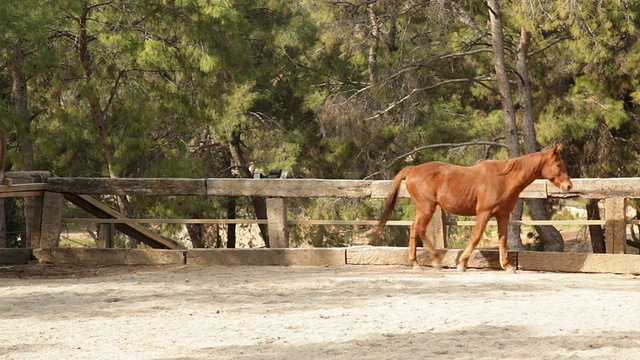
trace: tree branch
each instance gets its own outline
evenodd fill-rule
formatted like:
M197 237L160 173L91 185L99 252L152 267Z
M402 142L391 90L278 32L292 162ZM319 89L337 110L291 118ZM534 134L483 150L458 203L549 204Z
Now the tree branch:
M495 91L480 82L490 80L492 79L485 77L481 78L472 78L454 79L443 81L427 87L421 88L415 88L408 94L399 100L395 102L390 105L385 109L370 117L365 119L365 121L372 120L381 116L390 111L407 100L416 93L422 91L431 90L441 86L453 83L471 82L475 82L480 84L495 92Z
M299 62L294 59L287 53L285 53L285 56L294 66L308 70L325 77L338 82L342 84L348 84L354 86L364 86L368 85L367 83L341 79L326 73L320 71L308 65Z
M478 49L465 52L453 53L446 54L435 56L426 60L411 64L401 69L392 75L386 78L382 83L386 83L398 77L408 71L416 70L425 67L434 61L443 60L462 57L470 55L474 55L480 53L488 52L492 52L491 48L485 48L481 49Z
M106 114L111 106L116 95L119 84L122 77L127 71L128 70L121 70L118 74L118 75L114 84L111 89L109 97L107 103L102 111L103 115Z
M458 1L448 1L449 6L451 6L457 15L459 20L465 25L471 28L478 37L482 41L486 44L490 45L491 41L488 34L480 28L472 18L468 12L461 7Z
M529 57L533 56L544 51L558 43L565 40L570 39L573 37L568 35L566 36L561 37L557 39L556 39L545 46L537 50L533 51L528 54Z
M448 147L455 148L467 146L498 146L507 148L507 146L503 144L495 142L481 141L475 142L451 143L432 144L420 147L413 150L409 152L399 156L394 159L391 163L381 170L365 177L364 180L367 180L389 169L393 164L399 160L411 155L415 153L426 149L444 147Z

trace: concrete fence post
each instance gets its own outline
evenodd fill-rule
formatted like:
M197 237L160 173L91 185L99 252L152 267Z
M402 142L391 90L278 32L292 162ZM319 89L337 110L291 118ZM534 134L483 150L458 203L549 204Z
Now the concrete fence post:
M113 241L115 233L115 224L99 224L98 239L98 248L114 248L114 241Z
M626 253L626 225L625 210L626 198L617 197L613 198L605 198L605 232L606 252L612 254L622 254Z
M287 248L290 246L287 220L287 207L285 198L280 197L266 198L267 210L267 215L269 239L271 248Z
M42 198L41 218L39 222L40 226L39 237L40 239L38 248L49 248L58 247L59 245L62 228L64 197L62 194L45 191Z
M440 206L438 205L429 224L428 225L426 230L427 236L432 242L435 248L439 249L448 248L449 246L447 238L446 223L446 213L442 210Z

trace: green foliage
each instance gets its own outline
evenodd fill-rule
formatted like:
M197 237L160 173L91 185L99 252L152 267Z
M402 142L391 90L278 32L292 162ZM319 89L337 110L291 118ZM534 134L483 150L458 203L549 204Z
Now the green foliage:
M604 96L600 84L592 82L585 76L575 77L575 83L566 97L550 104L541 115L540 122L542 131L538 132L542 140L551 140L558 131L571 134L577 138L584 137L602 124L612 129L618 129L631 118L624 108L624 101L616 100Z
M418 2L397 0L353 1L206 0L77 2L65 0L38 4L11 1L0 7L0 128L10 134L8 164L17 170L22 162L17 139L20 135L33 141L35 167L66 176L183 177L231 176L230 142L237 133L246 163L262 169L281 168L294 177L360 179L386 168L391 161L423 145L480 140L500 140L504 134L500 98L495 89L493 59L485 35L490 37L487 9L483 1L449 2ZM640 3L629 0L603 2L501 2L510 80L516 85L515 54L523 28L531 34L528 61L538 141L542 148L557 143L565 144L565 157L573 176L639 176L640 126L637 121L640 96L640 40L638 35ZM197 198L173 199L133 199L136 214L154 216L225 217L225 202ZM472 147L461 149L428 149L401 160L377 177L390 179L401 166L437 159L468 165L486 157L501 158L507 155L501 150ZM343 203L301 199L300 218L378 218L381 204ZM345 244L365 234L369 228L322 228L292 231L302 240L310 230L316 246ZM12 98L12 65L18 61L27 78L30 124L18 120ZM392 227L388 243L401 244L406 240L406 228ZM410 204L396 210L398 218L410 220L413 215ZM241 199L240 211L251 214L251 204ZM79 45L86 28L86 50Z

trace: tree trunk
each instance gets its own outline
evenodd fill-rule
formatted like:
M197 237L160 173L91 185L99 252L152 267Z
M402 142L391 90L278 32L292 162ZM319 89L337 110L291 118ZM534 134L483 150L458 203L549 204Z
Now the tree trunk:
M6 170L6 161L7 139L7 133L5 132L5 128L6 124L2 123L1 125L0 123L0 182L2 182L4 178L4 174Z
M535 127L535 121L528 69L528 56L531 34L525 28L521 28L520 44L516 56L516 66L518 74L517 85L521 111L525 153L533 153L539 151ZM556 251L560 252L564 251L564 242L561 234L554 226L548 225L534 226L540 238L544 251ZM527 203L531 216L535 220L548 220L549 218L544 199L527 199Z
M100 101L96 93L97 89L95 89L92 83L92 64L91 55L89 49L89 43L92 39L87 32L87 22L89 15L89 9L87 3L82 14L78 20L79 24L79 28L78 45L80 61L83 69L83 75L86 81L86 85L87 100L96 129L103 146L106 161L110 178L117 178L113 165L115 151L110 139L107 123L105 118L105 114L100 104Z
M390 9L389 18L389 30L387 38L387 48L389 52L394 52L398 50L398 47L396 43L397 33L397 9Z
M253 177L245 160L241 147L241 142L240 140L241 132L235 129L232 133L232 139L229 145L230 154L235 163L235 168L237 169L239 177L249 178ZM251 199L257 219L267 219L267 212L266 201L264 197L260 197L252 196ZM266 224L259 224L260 232L266 247L270 247L269 240L268 228Z
M0 248L5 248L8 246L6 228L5 202L4 198L0 198Z
M129 198L129 196L125 195L120 195L116 197L120 212L127 218L133 218L133 207ZM125 247L129 249L134 249L138 247L139 242L134 238L126 235ZM114 178L118 176L110 176Z
M493 58L497 81L502 103L502 110L506 136L506 143L509 157L514 158L520 155L514 105L509 82L505 58L503 33L502 28L501 13L498 0L488 0L489 14L491 24L492 36L492 44ZM520 226L509 226L508 243L511 249L519 250L523 249L520 233ZM517 220L521 219L523 208L523 204L520 199L511 215L511 219Z
M521 251L524 250L521 237L521 225L510 225L508 231L508 245L509 249ZM524 210L524 203L522 199L519 199L517 202L515 207L511 214L510 220L521 220Z
M606 253L606 249L604 231L601 225L589 225L589 230L593 251L595 253ZM588 216L588 220L600 220L601 218L597 199L590 199L586 206Z
M5 248L9 245L7 242L7 218L5 210L4 202L4 198L0 198L0 248Z
M236 248L236 242L237 238L236 233L236 224L228 223L227 240L227 248ZM237 203L235 197L229 197L227 201L227 219L236 219L236 211Z
M199 248L204 248L203 233L203 224L187 224L186 226L190 240L194 249Z
M28 107L27 79L22 69L24 58L22 46L23 40L19 38L15 40L12 57L10 65L12 81L12 100L15 119L17 120L17 139L20 156L21 171L28 171L33 170L34 163L33 152L33 145L30 139L30 134L31 118L29 114Z
M267 220L267 212L266 199L263 197L251 197L253 207L256 213L256 218L258 219ZM266 247L269 248L270 246L268 227L266 224L259 224L260 231L264 242Z
M528 68L528 54L531 35L525 28L521 28L520 44L516 56L516 66L518 77L516 82L519 96L522 119L522 124L524 136L524 147L526 153L538 152L538 145L536 136L535 123L529 75Z
M214 248L222 248L222 240L220 235L220 231L221 227L220 224L214 224L215 234L215 243Z
M4 176L6 160L7 138L4 128L5 124L1 124L0 129L0 183L4 181ZM5 203L4 199L0 199L0 248L6 248L8 244L7 243L6 224L5 207Z
M96 129L104 150L105 158L110 178L115 178L119 177L114 168L115 162L115 149L110 138L107 121L105 116L106 110L101 107L100 100L92 83L92 65L91 54L89 50L89 43L97 38L89 35L87 31L87 23L91 9L86 2L83 12L77 20L79 28L78 45L80 61L82 67L84 79L86 80L86 97ZM133 208L128 196L125 195L121 196L116 196L120 211L124 216L130 218L133 214ZM137 248L138 241L127 235L126 248Z
M16 121L18 150L20 155L20 169L23 171L29 171L34 169L33 143L30 139L30 133L31 119L28 109L28 97L27 78L23 71L24 56L23 47L24 39L19 37L14 39L13 49L11 59L9 65L12 81L12 99L13 111ZM26 197L24 200L24 211L27 235L26 237L27 247L39 247L39 237L33 235L39 231L34 228L36 225L34 221L35 217L36 200L32 197ZM2 145L3 149L3 160L2 169L4 172L4 158L6 150L6 137ZM1 221L5 221L3 216Z
M369 67L369 84L374 86L375 82L375 70L377 65L377 61L379 41L380 36L379 33L378 16L377 18L376 3L372 1L368 6L368 10L370 26L371 43L369 49L368 65Z

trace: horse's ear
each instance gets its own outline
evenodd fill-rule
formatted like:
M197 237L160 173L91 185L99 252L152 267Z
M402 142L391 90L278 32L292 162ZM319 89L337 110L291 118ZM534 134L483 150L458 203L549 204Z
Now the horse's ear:
M560 155L562 150L562 144L558 144L554 146L553 151L556 154Z

